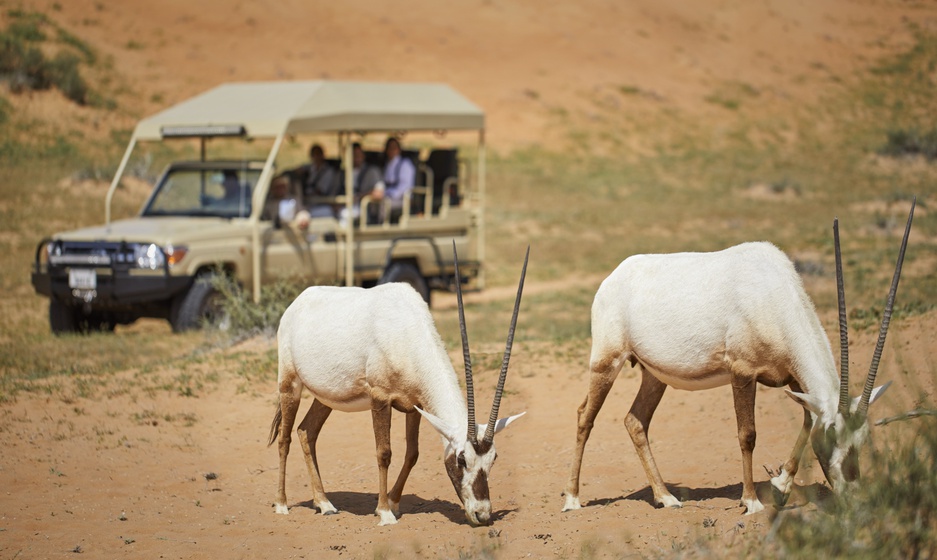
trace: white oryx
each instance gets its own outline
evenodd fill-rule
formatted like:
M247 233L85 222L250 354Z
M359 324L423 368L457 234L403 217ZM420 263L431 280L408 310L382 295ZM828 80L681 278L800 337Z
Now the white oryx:
M848 390L848 343L838 223L834 220L834 231L841 342L841 375L836 374L831 345L790 259L770 243L745 243L719 252L632 256L626 260L599 286L592 309L591 379L588 394L578 410L577 444L565 493L564 511L580 508L579 479L584 449L597 414L624 363L641 366L641 384L625 422L658 505L676 507L682 504L667 490L652 456L647 435L648 426L667 386L688 390L708 389L728 384L732 386L743 465L742 504L750 514L764 509L755 492L752 471L752 457L756 436L754 414L756 384L791 387L786 393L805 408L803 426L789 459L771 480L776 501L782 505L789 496L803 450L809 439L828 482L838 491L859 478L858 451L869 433L867 410L888 385L873 388L895 297L914 210L912 203L872 362L861 397L850 401Z
M404 485L418 457L418 437L421 414L444 438L444 464L471 525L485 525L491 522L488 476L497 456L492 437L524 413L498 420L498 411L506 377L527 264L525 257L500 375L488 424L475 424L473 385L457 258L455 272L465 368L467 398L463 396L455 373L426 303L412 287L398 282L366 289L351 287L312 287L305 290L284 312L278 331L278 371L279 403L270 431L270 445L279 434L279 488L275 506L276 513L288 514L285 490L286 464L292 429L304 386L315 399L297 430L312 482L313 504L324 514L338 513L325 494L319 472L315 444L321 428L333 409L347 412L372 411L379 475L379 491L376 512L382 525L396 523ZM391 458L390 429L392 408L406 413L406 455L395 485L388 493L387 478Z

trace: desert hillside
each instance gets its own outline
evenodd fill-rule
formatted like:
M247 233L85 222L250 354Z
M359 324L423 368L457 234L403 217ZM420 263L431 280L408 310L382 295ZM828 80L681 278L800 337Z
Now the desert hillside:
M298 1L246 2L240 0L160 1L70 0L66 2L4 2L8 5L41 11L111 60L119 82L111 85L119 107L117 114L97 115L97 121L130 126L135 119L226 81L321 79L435 81L450 83L487 111L491 144L503 148L560 141L557 119L586 123L608 117L608 112L625 116L665 110L727 117L712 97L727 88L742 86L758 92L756 111L781 112L816 99L877 59L911 45L913 25L932 26L937 9L932 3L899 1L757 2L708 0L704 2L595 0L548 6L532 0L512 2L478 0L456 3L401 0L393 5L364 0L335 3ZM52 118L62 109L48 96L35 95L28 110Z

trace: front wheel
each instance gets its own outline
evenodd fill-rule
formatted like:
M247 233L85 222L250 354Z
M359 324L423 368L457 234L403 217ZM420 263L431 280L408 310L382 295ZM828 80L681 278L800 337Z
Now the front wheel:
M49 306L49 317L51 332L55 335L67 334L74 333L79 331L79 313L76 308L68 306L57 300L51 299Z
M224 329L225 315L222 303L222 296L214 286L215 278L214 274L197 278L193 285L177 304L172 315L171 322L174 332L182 332L201 328L207 324L215 324Z
M378 283L383 284L393 282L401 282L406 283L413 287L420 295L429 306L431 298L431 293L425 280L415 265L407 262L396 262L391 264L385 271Z

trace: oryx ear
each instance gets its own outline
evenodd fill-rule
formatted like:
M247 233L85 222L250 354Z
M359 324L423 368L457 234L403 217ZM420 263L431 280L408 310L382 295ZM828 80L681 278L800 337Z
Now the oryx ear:
M888 387L891 385L892 381L886 383L873 389L869 401L869 406L871 406L877 399L881 397ZM851 410L855 410L861 397L857 397L852 400L851 406Z
M423 410L418 407L414 408L420 413L423 418L427 419L430 423L440 434L444 438L455 445L459 438L456 434L454 428L441 419L430 413Z
M508 417L506 418L498 419L495 424L495 428L493 433L496 434L505 428L526 413L526 411L513 416ZM487 428L487 424L478 424L478 433L484 433Z
M818 417L821 415L821 409L818 402L813 397L808 394L801 393L785 390L785 393L795 401Z

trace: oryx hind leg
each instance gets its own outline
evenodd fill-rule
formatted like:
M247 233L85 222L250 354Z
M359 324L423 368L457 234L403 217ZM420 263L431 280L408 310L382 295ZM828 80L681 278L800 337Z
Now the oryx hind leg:
M275 511L279 514L288 514L288 509L285 489L286 481L286 471L287 459L291 442L291 434L300 402L301 394L303 386L295 371L281 372L279 387L279 406L274 421L274 426L278 426L279 475L278 492L275 504Z
M324 515L333 514L339 512L328 499L325 493L319 470L316 449L316 442L322 427L333 410L315 398L306 415L300 424L297 430L312 484L313 502L316 508Z
M666 389L667 385L658 379L642 365L642 379L640 387L630 410L625 419L625 425L633 442L636 452L645 471L656 503L665 507L682 507L681 502L674 497L665 486L651 451L647 435L650 422L657 408Z

